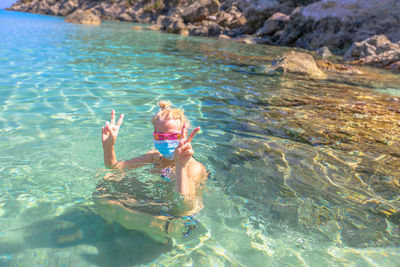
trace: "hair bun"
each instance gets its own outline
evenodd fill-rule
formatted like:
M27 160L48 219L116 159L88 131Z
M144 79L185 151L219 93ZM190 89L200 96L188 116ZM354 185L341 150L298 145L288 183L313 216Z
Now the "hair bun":
M158 107L159 106L161 110L167 109L171 107L171 103L170 103L167 101L159 101L158 103Z

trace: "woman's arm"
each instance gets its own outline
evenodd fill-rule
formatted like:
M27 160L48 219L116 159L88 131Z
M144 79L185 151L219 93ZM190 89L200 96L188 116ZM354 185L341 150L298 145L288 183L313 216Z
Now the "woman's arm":
M155 158L158 154L153 151L150 151L145 154L141 156L135 158L129 159L131 160L123 161L119 162L119 168L126 169L136 168L147 165L148 164L154 163L155 159Z
M190 198L194 197L195 191L195 181L200 180L203 172L203 168L202 164L193 159L194 151L191 145L191 142L193 138L200 129L200 127L195 128L186 140L187 132L186 123L185 123L182 130L182 138L180 142L175 151L174 157L176 169L176 188L178 192L182 194L186 198Z
M117 167L118 163L117 158L116 160L115 150L114 146L118 135L119 129L122 123L125 114L121 114L119 119L115 125L115 112L113 109L111 112L111 120L110 122L106 121L105 126L106 127L102 127L102 143L104 155L104 163L106 167L114 168Z
M157 154L152 151L150 151L147 153L138 157L130 159L130 160L123 161L119 161L116 159L114 146L110 149L106 148L103 147L104 153L104 160L105 166L108 168L119 169L126 169L137 168L154 162L154 157Z
M144 165L150 163L154 162L154 151L151 151L139 157L126 161L118 161L116 157L115 148L115 143L118 135L119 129L123 122L124 114L121 114L119 120L115 124L115 112L113 109L111 112L111 122L106 121L105 127L102 127L102 143L104 155L104 163L107 168L114 168L121 169L132 168L136 168Z

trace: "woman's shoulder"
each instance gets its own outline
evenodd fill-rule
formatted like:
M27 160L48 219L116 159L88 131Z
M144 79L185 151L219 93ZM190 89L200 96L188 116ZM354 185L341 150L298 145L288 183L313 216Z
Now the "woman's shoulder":
M199 180L206 180L208 175L207 169L205 167L202 163L198 161L193 158L189 163L188 168L188 175Z

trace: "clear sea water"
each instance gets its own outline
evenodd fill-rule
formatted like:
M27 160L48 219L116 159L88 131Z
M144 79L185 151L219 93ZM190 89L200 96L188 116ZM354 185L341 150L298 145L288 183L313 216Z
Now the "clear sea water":
M135 31L130 23L105 22L99 27L64 23L63 18L11 12L0 10L0 266L267 266L398 266L400 261L399 188L390 184L400 178L398 160L387 154L362 153L357 144L347 150L297 138L294 133L302 130L282 123L295 112L311 112L300 105L294 105L294 99L322 99L327 92L361 93L371 96L395 97L400 95L400 77L384 70L365 69L376 75L373 79L332 75L329 80L319 81L296 77L267 75L265 69L275 56L289 49L166 34L148 31ZM110 109L126 115L116 146L118 159L129 159L152 148L151 116L157 111L155 104L162 99L169 100L176 106L184 109L193 126L202 126L202 131L193 141L197 159L204 163L211 173L204 196L205 207L198 216L206 231L192 239L174 240L166 245L156 242L139 232L127 230L116 223L108 224L93 210L92 195L104 172L100 134L100 128L109 117ZM387 160L393 163L378 177L363 162L375 170ZM320 121L307 120L308 126L322 126ZM384 181L387 189L379 190L380 182ZM292 105L275 105L288 100Z

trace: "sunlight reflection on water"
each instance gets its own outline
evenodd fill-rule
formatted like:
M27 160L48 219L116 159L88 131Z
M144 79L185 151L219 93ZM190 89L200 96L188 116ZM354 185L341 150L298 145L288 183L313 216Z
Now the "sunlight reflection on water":
M272 265L373 264L392 266L399 260L399 169L399 123L400 109L399 100L394 97L400 90L400 77L381 70L365 69L369 74L361 77L330 75L327 80L316 81L294 76L272 76L262 73L266 65L286 48L249 45L199 38L183 37L153 32L132 31L131 24L105 22L100 28L65 23L59 18L0 11L0 36L7 36L0 47L0 88L0 139L2 143L0 158L0 264L15 266L30 263L53 266L60 262L70 265L83 262L89 266L109 265L126 266L137 264L191 265L236 265L259 266ZM165 245L156 243L141 233L127 230L116 224L109 225L93 211L92 194L102 177L98 175L103 169L99 132L111 108L126 115L116 147L119 159L128 159L152 148L150 119L156 110L155 105L161 99L171 100L174 105L184 109L192 124L203 129L194 142L197 159L204 163L211 173L204 197L205 207L200 215L205 232L192 240L175 240Z

